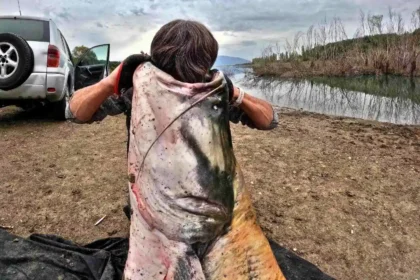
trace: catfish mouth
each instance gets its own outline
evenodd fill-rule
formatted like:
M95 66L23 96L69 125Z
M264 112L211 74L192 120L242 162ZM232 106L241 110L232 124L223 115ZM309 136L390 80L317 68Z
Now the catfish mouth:
M207 198L192 196L188 196L176 199L176 205L186 212L196 215L208 217L213 218L219 220L224 220L228 219L229 215L226 207L216 202L211 201Z

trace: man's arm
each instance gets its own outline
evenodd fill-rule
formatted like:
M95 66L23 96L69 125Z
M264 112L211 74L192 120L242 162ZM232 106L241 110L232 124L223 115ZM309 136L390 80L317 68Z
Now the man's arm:
M252 123L255 128L262 130L272 129L272 128L276 127L278 123L277 116L272 107L269 103L265 101L245 93L242 103L239 105L239 109L242 110ZM233 86L233 98L232 102L236 101L240 94L239 88Z
M110 76L93 85L81 89L75 92L70 101L69 108L72 115L75 119L81 122L87 122L91 120L93 116L97 113L100 108L102 104L107 105L103 102L114 94L115 85L117 78L117 74L120 66L112 72Z
M240 89L234 86L232 82L229 77L225 77L229 91L230 106L229 107L229 116L230 120L234 123L238 123L240 122L244 125L246 125L251 128L255 128L261 130L267 130L274 129L278 124L278 115L274 111L270 103L245 93L244 94L241 104L237 107L233 106L233 105L237 100L240 95Z

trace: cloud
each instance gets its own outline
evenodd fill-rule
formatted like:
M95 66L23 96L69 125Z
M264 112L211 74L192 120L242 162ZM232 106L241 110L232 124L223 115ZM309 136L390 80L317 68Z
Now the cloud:
M249 40L248 41L244 41L240 42L240 45L245 46L256 46L257 44L257 42Z
M72 16L67 9L66 9L62 11L57 14L57 16L65 20L69 20L73 17Z
M256 46L257 44L258 43L254 40L245 40L243 41L236 41L228 43L221 44L222 46L227 47L245 47Z
M150 5L150 9L152 10L156 10L159 6L159 4L155 3L157 4L154 4Z
M133 14L137 16L146 15L146 14L143 8L134 8L130 10Z
M310 25L319 23L325 19L330 20L334 17L340 17L344 24L348 34L353 34L359 24L359 9L367 13L387 15L388 5L394 7L395 11L403 13L406 23L410 23L410 13L420 6L418 0L258 0L176 0L144 1L132 0L118 1L117 6L114 0L20 0L23 15L42 16L53 19L66 37L71 48L77 45L91 46L106 43L111 43L111 56L113 60L122 59L134 52L149 51L151 41L156 31L165 23L178 18L197 20L203 23L211 29L220 45L220 53L225 55L240 56L249 59L260 54L262 48L273 42L279 42L283 47L286 39L292 40L297 31L306 31ZM16 0L1 0L0 14L15 15L19 14Z

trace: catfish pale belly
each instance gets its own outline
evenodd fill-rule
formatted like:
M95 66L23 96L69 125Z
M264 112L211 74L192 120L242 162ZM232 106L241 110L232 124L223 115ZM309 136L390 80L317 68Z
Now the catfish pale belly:
M222 72L216 73L211 82L192 84L180 82L146 62L135 71L134 80L128 163L130 180L129 189L132 211L130 231L129 252L123 279L285 279L275 259L268 242L256 221L256 217L239 167L234 156L229 125L228 108L228 90Z

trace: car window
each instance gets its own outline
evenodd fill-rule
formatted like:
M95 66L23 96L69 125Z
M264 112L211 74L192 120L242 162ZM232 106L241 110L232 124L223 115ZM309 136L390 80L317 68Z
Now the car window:
M64 50L69 59L72 60L72 57L70 49L66 40L64 36L63 35L59 29L60 36L62 41L63 47L64 45Z
M79 66L100 65L106 65L108 58L109 46L107 45L101 45L90 49L84 53L81 59L78 63Z
M55 34L54 39L54 43L60 50L64 51L64 45L62 40L60 31L56 28L55 29L53 28Z
M60 37L62 42L63 48L63 50L68 57L69 55L69 54L65 45L64 41L62 37Z
M63 50L68 57L69 57L69 53L67 48L66 43L63 36L62 35L60 31L60 38L63 46Z
M22 37L28 41L34 41L49 42L50 40L49 26L49 22L45 21L37 20L13 18L0 18L0 33L13 33L18 35Z
M65 38L64 37L63 35L62 39L63 37L64 44L67 51L70 59L72 59L71 51Z

